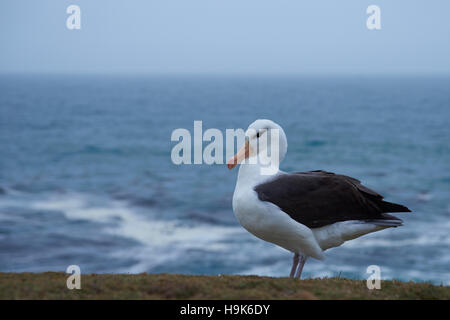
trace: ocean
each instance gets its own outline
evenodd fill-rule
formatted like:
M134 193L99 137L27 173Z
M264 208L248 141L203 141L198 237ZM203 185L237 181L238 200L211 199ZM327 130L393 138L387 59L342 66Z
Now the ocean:
M283 76L188 76L1 75L0 81L0 272L28 272L65 271L69 265L79 265L82 273L128 273L251 274L280 277L289 275L292 253L253 237L240 226L233 214L231 202L238 170L229 171L225 165L174 165L171 160L171 132L179 127L192 131L194 120L203 120L203 129L245 128L257 118L268 118L280 124L288 135L288 152L280 169L287 171L326 170L353 176L385 196L386 200L407 205L414 212L396 214L404 220L404 226L367 235L326 252L325 261L308 260L302 276L306 278L339 276L366 280L368 265L379 265L382 279L425 281L450 285L450 77L342 76L293 77Z

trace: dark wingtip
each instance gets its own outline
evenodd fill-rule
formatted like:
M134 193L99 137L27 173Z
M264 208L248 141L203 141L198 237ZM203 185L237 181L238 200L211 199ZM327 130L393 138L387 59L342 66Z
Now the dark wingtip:
M394 212L412 212L408 207L401 205L397 205L395 209L396 211Z
M387 212L412 212L410 209L405 206L398 204L385 201L381 201L381 210L382 208L383 212L389 213Z
M403 211L398 211L401 212L412 212L408 207L404 206L401 205Z

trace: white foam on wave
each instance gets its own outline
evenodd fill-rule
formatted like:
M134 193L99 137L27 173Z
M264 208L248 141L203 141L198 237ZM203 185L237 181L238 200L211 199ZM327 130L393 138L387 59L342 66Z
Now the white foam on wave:
M122 249L111 252L111 255L120 258L128 257L140 261L134 266L125 268L119 272L129 272L134 273L150 271L154 267L168 261L176 261L177 257L184 252L197 249L212 252L219 252L228 249L223 241L235 234L243 233L243 229L236 227L218 226L203 224L197 224L193 226L186 226L177 221L169 220L157 220L136 211L137 209L129 207L124 201L98 199L94 197L75 193L60 195L53 195L44 200L38 200L31 203L31 208L38 210L48 210L61 212L70 220L85 220L103 223L102 232L132 239L143 245L132 248Z
M425 192L421 192L417 194L416 197L417 200L423 202L427 202L431 201L434 197L432 194Z
M202 224L198 224L194 226L184 226L175 221L152 219L136 212L125 203L125 202L114 200L100 206L90 202L89 197L78 194L70 194L72 195L53 197L44 201L37 201L31 204L32 209L61 211L69 219L80 219L104 223L112 223L117 222L117 226L107 226L104 230L110 233L134 239L144 244L148 244L154 246L162 245L166 246L168 243L190 241L198 240L202 237L202 242L207 241L213 241L240 230L238 228L232 227L214 226Z

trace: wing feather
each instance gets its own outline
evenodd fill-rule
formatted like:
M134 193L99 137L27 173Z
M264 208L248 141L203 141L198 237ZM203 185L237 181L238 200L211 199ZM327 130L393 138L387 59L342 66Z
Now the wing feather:
M311 228L317 228L337 222L351 220L372 220L387 219L383 213L390 212L406 212L410 210L404 206L383 201L383 197L376 192L364 186L355 178L324 171L318 170L306 172L299 172L280 175L268 182L259 185L255 187L258 197L262 201L267 201L276 205L293 219ZM395 219L402 220L389 215L390 220Z

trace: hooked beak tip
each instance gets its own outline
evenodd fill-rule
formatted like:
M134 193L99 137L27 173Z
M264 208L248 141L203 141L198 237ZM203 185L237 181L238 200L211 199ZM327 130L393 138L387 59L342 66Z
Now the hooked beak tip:
M229 170L232 170L236 165L236 164L230 161L230 162L227 163L227 166Z
M244 160L249 157L250 152L251 148L250 148L248 140L244 143L246 144L239 150L239 152L228 160L227 165L228 169L231 170Z

